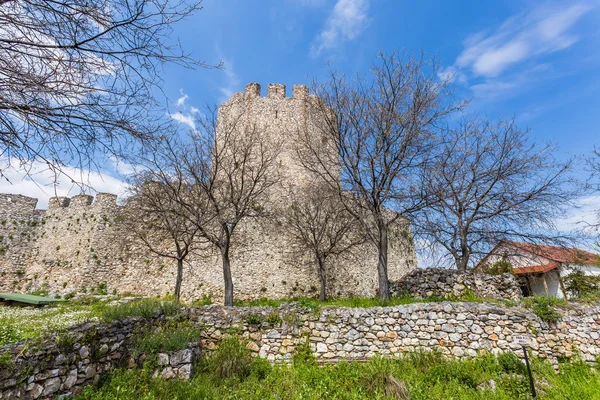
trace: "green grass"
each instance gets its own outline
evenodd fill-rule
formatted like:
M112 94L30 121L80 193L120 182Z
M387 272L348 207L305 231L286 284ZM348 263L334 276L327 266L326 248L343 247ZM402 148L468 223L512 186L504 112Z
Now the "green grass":
M565 300L550 296L535 296L524 298L523 301L524 305L529 308L541 319L546 322L555 322L560 320L563 316L556 309L557 306L563 306L567 304Z
M435 352L409 353L394 359L375 358L363 363L342 363L319 367L311 357L295 357L293 365L272 366L262 358L251 359L243 344L229 338L210 356L198 363L196 376L189 382L174 380L166 381L152 377L152 369L115 370L108 374L97 387L89 387L77 398L90 400L111 399L249 399L343 399L480 400L504 400L529 399L529 388L525 368L516 355L509 353L496 357L488 353L466 361L450 360ZM534 358L532 364L539 399L547 400L580 399L600 399L600 378L597 372L581 361L562 363L558 375L548 363Z
M124 319L133 316L151 317L162 311L168 315L175 313L179 307L174 302L151 298L146 298L121 304L99 301L92 297L75 302L68 302L42 307L18 307L0 306L0 346L26 340L38 339L48 335L53 332L63 331L71 326L86 322L96 321L107 322Z
M424 303L448 301L488 302L497 302L496 300L480 298L471 294L464 297L455 297L448 299L438 296L432 296L425 298L416 298L408 296L404 296L392 297L388 302L381 302L378 298L366 297L355 297L331 298L323 302L317 298L299 297L294 298L274 299L263 298L254 300L238 301L234 302L236 306L260 306L277 307L285 303L295 302L304 307L311 309L318 309L325 306L332 306L358 308L367 308L381 306L393 306L410 304L415 303Z
M184 349L189 343L198 341L200 338L200 328L192 326L189 321L168 321L168 322L152 329L147 328L138 333L134 336L133 345L134 354L138 355L143 353L148 354L156 354L162 352L172 352Z

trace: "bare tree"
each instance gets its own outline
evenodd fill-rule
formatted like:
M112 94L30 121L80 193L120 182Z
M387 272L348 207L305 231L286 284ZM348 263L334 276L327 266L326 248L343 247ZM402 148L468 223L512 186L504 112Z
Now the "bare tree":
M327 82L314 84L314 93L321 98L310 109L316 126L322 128L322 139L308 134L304 136L300 157L304 166L315 173L339 193L339 199L349 212L359 221L370 240L378 248L378 294L382 301L389 299L388 268L388 232L390 225L403 216L408 216L425 206L419 183L420 171L427 162L436 134L436 127L444 117L462 105L456 102L448 80L439 80L437 63L393 52L389 57L381 53L370 75L349 79L341 73L332 72ZM335 151L322 151L331 145Z
M327 276L330 272L327 261L330 256L340 256L359 244L364 243L365 239L356 220L339 201L336 193L332 192L329 186L323 185L315 185L291 196L292 202L286 213L286 226L295 242L312 253L317 265L317 270L320 283L320 301L327 301Z
M130 178L128 203L126 208L127 212L125 226L145 247L158 256L176 260L177 264L177 269L174 293L177 302L180 302L184 262L190 253L199 248L204 244L198 234L199 229L197 225L191 221L182 205L178 202L178 198L187 195L187 186L182 181L173 181L167 186L152 180L154 174L147 171L140 171Z
M431 243L445 249L458 270L464 272L472 264L474 256L482 255L501 240L514 240L539 243L558 244L564 243L567 238L556 229L555 221L564 215L567 206L571 206L576 195L568 179L572 161L560 162L555 160L553 146L537 146L531 143L528 130L520 130L513 119L492 122L472 117L459 120L454 128L448 128L445 142L427 170L427 180L428 206L415 221L416 233Z
M160 69L168 63L188 68L209 67L205 63L194 60L180 48L179 43L171 38L173 24L201 9L201 0L186 2L179 0L64 0L56 1L34 0L0 0L0 154L5 164L0 170L0 176L15 163L29 165L36 161L45 164L57 174L66 173L65 166L89 168L98 167L99 154L122 154L123 147L130 151L132 142L150 140L165 122L164 110L155 94L161 93Z
M591 183L590 185L593 192L600 195L600 149L596 148L588 162L591 168ZM597 214L596 222L592 224L595 228L600 229L600 209L596 210Z
M242 220L266 216L269 190L277 181L275 162L281 147L263 136L264 129L249 121L243 109L224 105L231 112L223 112L217 125L217 109L211 108L197 120L198 129L191 132L188 137L172 136L164 137L160 144L144 160L153 180L164 186L176 204L175 211L195 225L199 235L219 250L222 261L224 282L225 306L233 306L234 291L231 267L230 254L236 229ZM180 190L180 185L184 186L185 190Z

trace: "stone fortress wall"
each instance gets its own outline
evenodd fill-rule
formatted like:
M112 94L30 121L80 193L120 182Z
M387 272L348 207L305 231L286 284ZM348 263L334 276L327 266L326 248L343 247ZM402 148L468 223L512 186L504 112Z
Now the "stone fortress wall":
M75 290L79 292L105 285L108 292L162 295L173 292L175 277L174 261L155 257L127 231L122 223L126 206L118 205L116 195L100 193L94 198L86 195L50 199L47 210L35 210L36 199L18 195L0 194L0 291L25 292L42 289L62 293ZM315 266L310 254L294 245L278 220L248 221L241 223L233 239L231 259L235 299L294 297L315 295L319 284ZM239 93L221 107L220 119L225 106L245 108L252 121L267 124L267 135L284 139L284 147L279 160L282 182L274 197L281 198L289 186L299 190L308 179L297 162L293 160L293 134L303 129L315 129L305 125L302 109L313 99L305 86L295 85L292 97L286 97L284 85L270 85L267 97L261 97L259 84L249 84L245 94ZM348 254L332 259L328 288L330 295L374 295L377 287L377 249L369 242ZM211 296L216 302L224 296L220 254L210 248L202 253L191 255L184 269L182 296L188 300ZM416 257L408 220L402 219L389 234L389 279L396 280L416 267Z

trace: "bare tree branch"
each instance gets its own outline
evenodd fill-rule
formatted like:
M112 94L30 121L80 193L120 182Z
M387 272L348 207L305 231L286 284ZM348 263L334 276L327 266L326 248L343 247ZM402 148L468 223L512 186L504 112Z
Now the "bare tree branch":
M242 220L263 217L267 213L265 205L269 198L269 190L277 180L275 161L279 153L280 145L269 140L263 134L265 130L248 121L243 108L226 105L221 106L218 125L216 108L207 108L207 113L197 119L198 130L192 131L186 138L175 135L163 137L160 143L147 153L144 163L153 179L170 193L168 199L174 203L170 211L187 220L197 228L197 234L220 251L222 260L225 290L225 305L233 306L233 286L230 257L230 252L236 228Z
M358 245L364 243L365 237L361 230L358 222L338 200L338 193L331 190L328 185L321 184L310 187L306 187L303 191L290 194L291 204L287 210L285 225L293 240L306 250L311 252L316 262L320 285L320 301L327 301L327 277L330 272L327 261L329 257L341 255Z
M426 186L428 205L415 221L417 235L435 245L445 249L459 271L464 271L473 264L474 256L480 256L502 240L514 240L538 243L565 244L568 240L567 234L557 231L555 224L558 218L564 217L567 207L573 207L577 192L568 176L574 161L559 162L554 159L554 150L552 146L536 146L530 142L529 132L519 129L514 120L503 120L496 123L473 117L460 120L455 128L448 128L443 146L428 167Z
M201 0L186 2L179 0L54 0L19 0L0 2L0 156L4 165L0 169L0 177L15 164L41 162L57 173L62 173L67 165L87 169L99 169L106 153L121 154L133 144L152 140L167 122L157 94L162 93L160 73L165 64L174 64L187 68L212 67L196 60L182 50L178 42L170 38L173 24L201 9Z
M378 266L379 298L384 301L389 298L387 263L388 231L390 225L403 216L408 217L426 205L421 188L421 172L427 163L435 141L438 125L449 114L462 107L462 103L455 101L449 81L439 80L437 62L393 52L390 56L380 54L369 75L349 79L341 73L332 72L328 81L315 84L313 91L321 99L316 101L310 116L322 130L322 139L306 134L303 138L303 145L299 152L303 165L338 191L339 199L346 208L360 223L373 244L378 248L379 256ZM328 147L333 147L334 151L322 151Z

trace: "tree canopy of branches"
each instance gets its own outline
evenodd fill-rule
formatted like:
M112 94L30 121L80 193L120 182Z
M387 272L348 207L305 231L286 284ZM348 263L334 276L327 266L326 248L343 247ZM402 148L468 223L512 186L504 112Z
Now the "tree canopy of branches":
M549 145L542 147L532 144L527 130L521 130L512 119L492 122L475 117L461 119L454 127L448 129L444 143L428 168L426 186L428 205L415 221L417 234L433 244L440 246L446 250L459 271L464 271L471 266L475 256L481 255L503 239L539 243L560 244L563 237L555 227L555 221L564 214L566 207L571 205L576 194L569 182L569 172L572 165L571 161L559 162L554 159L554 149Z
M201 247L203 243L198 235L199 227L187 218L186 211L178 201L179 198L187 195L186 191L187 187L183 182L172 182L167 186L152 180L153 174L146 171L142 171L131 177L129 188L130 195L126 209L128 213L125 219L128 230L153 253L159 256L175 260L177 264L177 269L174 293L177 302L180 302L184 262L190 253Z
M294 241L299 244L301 248L309 250L312 254L316 262L320 286L320 301L327 301L327 276L329 271L327 261L330 256L338 256L344 254L352 248L364 242L364 237L360 231L360 227L356 220L339 201L337 193L333 192L329 186L323 185L317 185L301 191L292 196L292 202L286 213L286 225Z
M437 66L434 61L394 53L388 56L381 54L371 69L371 74L350 79L340 73L332 72L328 80L314 85L314 93L322 99L312 110L312 116L322 130L322 136L327 144L323 146L323 139L307 135L303 138L299 153L304 165L338 191L339 199L362 226L369 239L378 248L378 293L381 300L389 300L388 267L388 227L402 216L408 216L425 206L420 187L421 170L427 161L436 135L436 127L444 117L461 106L454 98L450 83L439 79ZM329 146L335 151L322 151Z
M0 0L0 154L5 165L0 171L0 176L14 163L29 164L35 161L45 164L56 173L65 173L65 166L90 168L97 167L98 154L121 154L123 148L131 149L131 143L152 139L163 123L164 110L159 112L161 101L154 95L161 90L160 69L168 63L190 68L209 66L193 59L181 49L177 41L170 40L173 25L201 8L201 0L186 2L179 0Z
M211 108L197 120L198 129L183 138L177 135L167 136L145 157L144 163L147 168L147 179L158 182L168 194L167 198L172 199L174 211L197 227L198 235L214 246L221 254L224 282L224 304L232 307L234 291L230 257L233 236L240 222L245 219L262 217L266 214L269 190L277 181L275 162L281 147L267 140L263 134L264 130L255 124L249 123L244 112L237 112L233 109L223 113L217 126L217 109Z
M593 153L592 157L589 161L592 171L592 189L594 193L600 195L600 149L596 148ZM596 215L597 219L593 225L597 228L600 228L600 209L598 209ZM597 246L600 248L600 245Z

